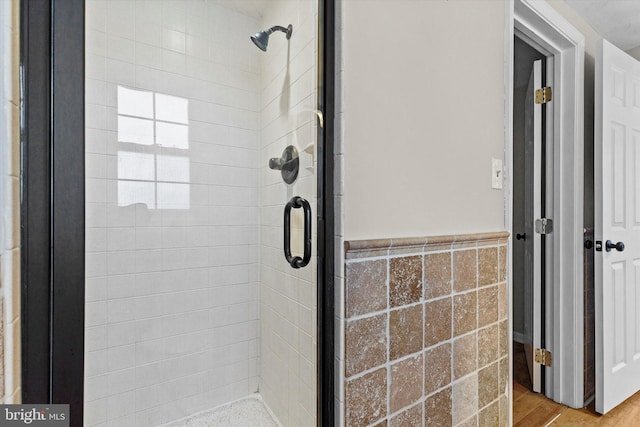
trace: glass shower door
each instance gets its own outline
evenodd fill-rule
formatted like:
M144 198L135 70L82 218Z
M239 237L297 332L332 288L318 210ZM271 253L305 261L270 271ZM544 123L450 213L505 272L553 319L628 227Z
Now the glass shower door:
M153 426L174 422L196 415L211 422L246 411L263 420L288 426L316 425L316 225L312 220L310 264L294 270L284 258L284 208L295 195L308 201L314 219L316 215L317 1L236 2L223 0L86 0L86 318L85 341L85 425ZM291 144L299 153L299 176L289 185L268 163ZM304 209L293 209L290 216L292 256L304 256ZM258 50L248 37L273 25L293 26L291 38L272 33L266 53Z

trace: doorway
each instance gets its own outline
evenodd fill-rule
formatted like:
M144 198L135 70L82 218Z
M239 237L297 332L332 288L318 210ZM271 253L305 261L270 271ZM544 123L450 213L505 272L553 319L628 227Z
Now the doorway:
M531 2L524 0L515 0L508 7L513 19L509 21L507 30L511 37L507 39L507 99L508 112L505 116L506 163L508 171L514 171L513 159L514 45L513 36L517 35L539 51L547 54L547 61L553 59L553 73L548 73L547 78L552 78L552 93L553 115L547 118L546 128L553 131L553 148L548 147L546 167L546 187L553 186L553 197L545 199L546 218L553 220L553 231L545 239L545 283L544 338L545 346L552 354L552 367L545 372L544 394L557 402L574 407L581 407L583 403L583 259L583 153L584 129L583 125L584 69L584 36L546 2ZM512 235L512 246L516 245L516 234L521 233L513 224L513 200L516 196L510 180L505 195L505 222ZM512 292L515 278L510 276L509 286ZM515 316L513 304L511 314Z

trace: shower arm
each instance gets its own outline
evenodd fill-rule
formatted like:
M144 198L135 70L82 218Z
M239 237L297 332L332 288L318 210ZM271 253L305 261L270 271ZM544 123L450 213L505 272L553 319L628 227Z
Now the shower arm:
M276 25L266 30L266 32L269 36L271 34L275 31L280 31L285 33L286 35L286 40L290 39L292 32L292 26L286 27Z

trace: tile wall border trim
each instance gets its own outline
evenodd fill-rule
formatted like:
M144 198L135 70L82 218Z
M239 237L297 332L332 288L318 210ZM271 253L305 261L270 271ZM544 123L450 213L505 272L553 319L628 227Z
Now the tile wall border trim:
M497 241L496 244L506 244L509 237L510 233L506 231L500 231L496 232L489 232L468 234L402 238L394 239L349 240L344 242L345 253L348 258L356 258L360 257L381 255L385 252L396 249L415 249L416 252L420 252L425 248L437 246L444 250L446 246L453 246L464 245L488 241Z

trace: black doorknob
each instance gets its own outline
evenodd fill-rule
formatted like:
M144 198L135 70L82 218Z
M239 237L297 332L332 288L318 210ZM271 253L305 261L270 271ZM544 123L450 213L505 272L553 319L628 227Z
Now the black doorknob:
M517 233L516 235L516 239L519 240L526 240L526 233L521 233L523 234Z
M593 242L590 240L586 240L584 243L585 248L588 249L592 249L593 247Z
M606 243L606 251L609 252L613 249L615 249L620 252L624 251L625 247L624 243L622 242L618 242L614 244L611 240L607 240Z

